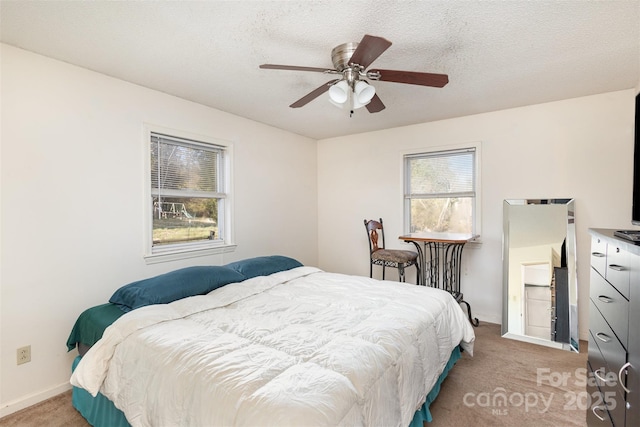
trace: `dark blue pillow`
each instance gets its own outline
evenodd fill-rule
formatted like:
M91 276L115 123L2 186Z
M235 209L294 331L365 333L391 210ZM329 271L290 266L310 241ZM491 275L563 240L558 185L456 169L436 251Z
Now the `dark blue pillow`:
M300 262L292 258L276 255L271 256L266 256L247 259L228 264L225 266L236 271L237 271L248 279L253 277L269 275L281 271L289 270L294 268L304 266Z
M205 294L217 288L230 283L242 281L246 279L243 275L232 269L221 266L195 266L177 270L154 277L134 282L119 288L112 296L108 302L116 304L124 311L129 311L146 305L167 303L190 296Z

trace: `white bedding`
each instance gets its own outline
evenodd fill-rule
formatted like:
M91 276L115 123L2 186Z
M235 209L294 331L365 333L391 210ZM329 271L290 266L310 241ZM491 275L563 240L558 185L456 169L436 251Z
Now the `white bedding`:
M206 295L187 298L168 304L148 306L129 312L116 321L82 359L71 378L71 384L87 389L94 397L99 390L116 404L133 426L211 426L360 425L407 426L442 372L454 348L459 344L472 356L474 332L460 307L447 292L427 287L324 272L313 267L300 267L294 269L224 286Z

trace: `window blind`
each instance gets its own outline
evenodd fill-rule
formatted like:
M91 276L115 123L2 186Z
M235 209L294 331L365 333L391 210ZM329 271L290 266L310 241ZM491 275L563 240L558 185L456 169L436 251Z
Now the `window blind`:
M406 156L408 177L405 197L437 197L448 196L452 197L475 196L475 149L470 149L452 151L416 154Z
M151 138L151 186L153 195L175 195L209 197L223 197L220 169L224 152L224 148L213 145L205 144L190 140L152 133Z

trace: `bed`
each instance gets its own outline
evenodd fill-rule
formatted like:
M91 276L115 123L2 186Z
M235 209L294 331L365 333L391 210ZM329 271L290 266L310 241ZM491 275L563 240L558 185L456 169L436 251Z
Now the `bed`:
M329 425L352 425L417 426L431 419L429 408L447 374L464 351L473 355L474 330L451 295L435 288L327 272L281 256L253 258L219 267L192 267L128 285L118 290L108 303L88 310L79 317L67 343L69 349L78 348L81 354L74 361L72 377L74 407L94 426L128 426Z

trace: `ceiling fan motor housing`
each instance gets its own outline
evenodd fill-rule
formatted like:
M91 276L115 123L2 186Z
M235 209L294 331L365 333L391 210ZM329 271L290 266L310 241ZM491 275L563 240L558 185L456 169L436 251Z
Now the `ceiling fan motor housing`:
M336 70L341 73L346 69L350 68L349 61L357 48L359 43L354 42L350 42L339 45L332 49L331 56L332 61Z

